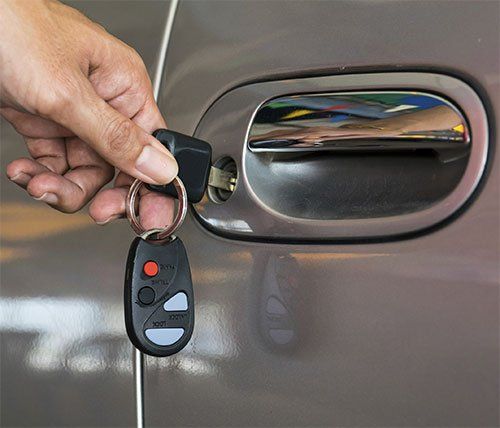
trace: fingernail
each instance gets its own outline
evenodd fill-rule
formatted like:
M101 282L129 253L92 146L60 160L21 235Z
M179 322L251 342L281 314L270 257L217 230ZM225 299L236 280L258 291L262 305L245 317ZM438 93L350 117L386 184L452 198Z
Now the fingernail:
M121 215L115 215L111 216L107 219L103 221L96 221L96 224L101 226L104 225L105 225L121 217L119 216Z
M175 159L170 155L150 145L145 145L139 157L137 158L135 166L137 170L148 177L157 184L165 184L171 181L177 175L177 165Z
M46 192L48 193L45 193L39 197L33 197L35 200L42 201L46 203L51 204L53 205L58 203L58 198L56 194L50 193Z
M9 177L9 179L17 184L23 185L27 185L31 179L32 177L29 175L25 173L21 172L12 177Z

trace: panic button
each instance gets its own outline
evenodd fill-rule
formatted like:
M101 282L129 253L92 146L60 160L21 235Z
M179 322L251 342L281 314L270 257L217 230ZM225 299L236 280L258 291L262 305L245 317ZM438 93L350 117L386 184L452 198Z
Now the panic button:
M159 271L159 267L157 263L154 261L149 260L151 261L148 261L144 264L143 269L144 274L150 277L153 277L157 275Z

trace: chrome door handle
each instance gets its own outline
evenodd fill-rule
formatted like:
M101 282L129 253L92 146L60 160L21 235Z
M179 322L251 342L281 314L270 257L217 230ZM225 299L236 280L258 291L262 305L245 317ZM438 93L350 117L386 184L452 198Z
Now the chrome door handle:
M394 151L424 149L434 150L446 161L468 153L470 138L466 121L458 109L443 98L430 94L405 91L385 91L383 92L360 92L293 96L277 98L263 104L256 114L249 132L248 147L252 152L279 152L360 151L389 150ZM278 109L281 113L276 115Z
M446 75L427 73L387 73L349 74L251 83L230 90L213 104L197 126L196 137L212 142L215 158L231 159L239 177L235 190L224 201L209 194L195 207L196 215L209 230L235 239L319 242L348 239L394 238L418 231L424 231L448 218L466 203L480 181L486 162L488 150L488 121L482 101L474 90L464 82Z

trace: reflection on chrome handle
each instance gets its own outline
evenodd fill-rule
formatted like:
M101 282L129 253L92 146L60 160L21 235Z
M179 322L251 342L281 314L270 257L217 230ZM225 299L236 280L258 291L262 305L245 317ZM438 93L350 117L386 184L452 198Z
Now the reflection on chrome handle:
M249 132L248 147L252 152L340 151L400 150L431 149L441 154L454 153L453 158L457 153L468 154L470 138L466 122L460 112L451 103L435 95L412 92L383 91L291 96L274 99L261 106L257 112Z

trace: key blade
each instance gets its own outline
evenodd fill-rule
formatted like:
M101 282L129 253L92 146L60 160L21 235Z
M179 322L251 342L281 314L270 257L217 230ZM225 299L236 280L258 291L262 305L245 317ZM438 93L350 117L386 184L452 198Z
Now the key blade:
M234 191L236 182L236 178L234 174L230 172L211 166L210 173L208 183L209 186L214 187L232 192Z

